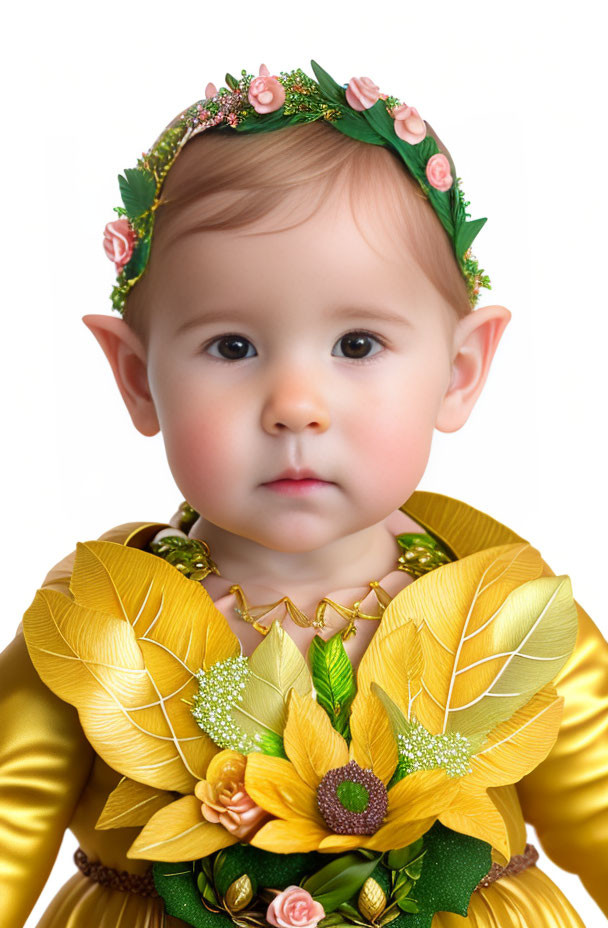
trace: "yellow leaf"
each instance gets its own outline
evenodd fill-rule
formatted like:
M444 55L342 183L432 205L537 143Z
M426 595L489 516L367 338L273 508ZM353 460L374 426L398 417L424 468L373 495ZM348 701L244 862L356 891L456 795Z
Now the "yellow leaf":
M197 689L196 670L240 653L240 643L202 586L184 577L179 571L155 555L111 542L90 542L77 545L71 588L76 601L54 590L39 590L23 621L25 638L32 661L43 681L61 698L76 706L84 732L97 753L119 773L155 788L188 792L203 775L217 748L195 722L187 703Z
M269 631L249 657L247 681L242 693L242 699L231 709L231 715L240 729L252 737L267 729L282 737L286 721L288 696L292 689L303 696L312 693L312 679L305 659L298 647L277 621L273 621Z
M495 728L480 749L471 760L472 773L466 776L467 787L492 787L515 783L530 772L543 761L555 743L560 725L563 707L563 697L558 697L555 686L548 684L508 720Z
M377 696L369 688L366 693L359 690L352 705L350 721L351 741L349 756L363 768L372 768L373 773L386 785L391 778L397 764L398 756L396 741L387 715Z
M107 829L145 825L155 812L172 802L176 798L172 792L159 790L123 777L115 788L110 794L95 826L98 829Z
M386 609L378 629L379 644L393 629L413 618L420 632L424 658L422 690L415 704L415 715L431 733L457 731L475 740L509 717L537 691L556 675L570 655L576 639L577 617L568 577L541 577L543 566L539 553L523 542L485 549L428 573L400 592Z
M316 789L324 775L330 770L347 764L349 759L346 741L333 727L325 710L310 696L301 696L294 690L290 696L288 716L284 731L284 742L285 750L297 773L310 789Z
M202 814L200 801L192 794L181 798L159 810L147 823L127 852L127 858L140 858L157 861L174 862L198 859L237 842L238 839L219 824L214 824L205 820Z

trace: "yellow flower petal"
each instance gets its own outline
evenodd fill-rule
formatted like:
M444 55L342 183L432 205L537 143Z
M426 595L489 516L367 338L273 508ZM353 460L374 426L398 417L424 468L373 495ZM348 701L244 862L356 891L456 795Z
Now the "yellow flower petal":
M471 793L461 789L451 808L442 812L439 818L442 824L451 829L477 838L487 842L503 854L506 860L510 860L511 854L508 832L505 822L489 796L483 792Z
M427 832L436 820L436 816L430 816L426 818L407 822L395 821L388 822L372 836L366 836L359 846L372 850L383 851L405 846L415 841Z
M127 852L127 857L172 862L198 859L235 843L238 839L219 824L212 824L203 819L201 805L194 795L188 795L159 810L147 823Z
M350 850L356 849L363 846L366 836L358 835L343 835L331 834L322 840L319 845L319 850L324 852L339 853Z
M420 689L420 683L423 667L423 660L420 635L414 622L406 619L403 624L391 630L385 630L381 625L362 658L357 673L358 694L367 695L372 681L376 683L386 692L401 710L406 719L409 719ZM387 606L387 612L393 604L394 600Z
M327 714L315 700L309 696L300 696L297 691L292 690L289 703L288 717L284 732L284 741L285 751L300 777L314 791L323 777L329 770L348 764L348 748L345 740L332 726Z
M253 753L248 755L245 773L245 789L254 802L272 814L284 819L303 818L320 823L321 819L316 802L316 793L298 775L293 764L282 758Z
M368 690L367 694L359 690L352 706L350 724L352 738L350 748L350 758L354 760L363 768L371 767L374 774L386 785L393 774L398 760L397 744L389 721L381 702L375 694Z
M307 819L294 819L287 821L273 820L262 826L260 830L250 839L250 844L265 850L283 854L287 853L306 852L317 850L323 839L329 835L328 831L317 824Z
M385 822L377 832L363 841L362 846L376 850L387 850L410 843L425 833L442 811L448 807L458 792L457 781L449 777L441 769L430 771L417 771L400 780L388 793L388 810Z

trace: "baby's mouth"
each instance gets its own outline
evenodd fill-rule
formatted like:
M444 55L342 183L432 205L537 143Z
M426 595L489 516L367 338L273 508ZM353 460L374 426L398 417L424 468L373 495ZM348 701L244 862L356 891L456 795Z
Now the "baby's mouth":
M284 471L271 480L263 483L261 485L273 491L290 495L295 495L310 492L334 485L332 481L327 481L320 477L313 471L309 469L298 469L291 468Z

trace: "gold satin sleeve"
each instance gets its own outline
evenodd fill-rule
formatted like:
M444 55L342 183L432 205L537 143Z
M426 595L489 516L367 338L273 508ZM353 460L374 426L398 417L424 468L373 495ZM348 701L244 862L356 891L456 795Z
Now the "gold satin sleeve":
M5 928L22 928L48 877L92 764L93 752L82 731L76 710L53 694L41 681L31 662L22 634L18 634L0 656L0 873L1 925Z
M579 632L574 653L556 680L557 689L565 699L563 720L557 742L545 761L519 783L517 788L524 816L536 829L544 850L563 869L576 873L603 911L608 917L608 644L584 610L577 604L579 615Z

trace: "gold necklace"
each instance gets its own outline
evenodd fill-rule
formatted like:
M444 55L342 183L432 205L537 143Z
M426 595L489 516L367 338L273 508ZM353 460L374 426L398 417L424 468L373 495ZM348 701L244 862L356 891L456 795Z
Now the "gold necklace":
M379 621L392 598L376 579L367 583L378 599L379 614L371 615L360 611L362 599L358 600L350 608L325 597L318 602L312 619L299 609L287 595L274 602L255 606L249 604L240 584L233 584L228 590L236 599L235 611L239 617L252 626L262 635L266 635L270 627L261 624L260 619L283 603L293 623L301 627L325 628L325 612L329 605L346 623L340 634L344 640L357 633L355 623L358 619ZM164 530L150 542L149 549L169 562L189 578L200 582L212 573L221 576L219 569L211 556L208 543L203 540L189 537L180 525L173 535ZM402 570L416 578L448 562L452 559L438 541L427 533L403 533L396 536L396 541L402 551L396 562L396 570ZM189 529L193 523L190 513L186 524Z

